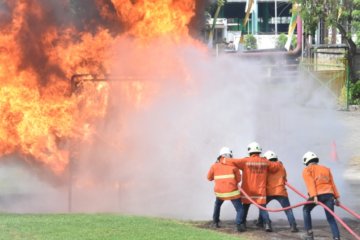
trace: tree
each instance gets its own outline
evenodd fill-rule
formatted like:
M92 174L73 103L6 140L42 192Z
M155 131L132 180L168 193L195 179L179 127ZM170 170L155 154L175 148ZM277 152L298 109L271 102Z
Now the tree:
M355 9L352 12L353 22L353 26L354 32L356 33L357 39L356 44L359 48L360 46L360 0L354 0Z
M300 14L304 22L304 31L305 33L313 36L320 22L325 24L327 26L336 27L349 49L349 63L352 80L355 81L355 73L352 68L353 58L356 53L357 46L353 39L353 34L360 36L360 0L296 0L296 3L300 4Z

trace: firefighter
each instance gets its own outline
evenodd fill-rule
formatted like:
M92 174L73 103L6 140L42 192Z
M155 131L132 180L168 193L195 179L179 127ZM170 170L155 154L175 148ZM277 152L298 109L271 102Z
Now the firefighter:
M221 163L220 160L225 157L228 158L232 158L232 151L227 147L223 147L220 151L217 160L211 167L208 173L207 177L209 181L215 181L214 189L216 198L215 203L213 215L213 223L215 227L219 228L220 216L220 210L222 205L225 200L231 200L233 205L236 210L236 219L237 231L241 232L245 231L245 227L241 224L241 220L243 216L243 208L240 197L240 192L238 188L238 185L241 180L240 170L235 167L226 165Z
M307 240L314 240L312 228L311 212L318 202L321 202L334 211L334 205L339 205L340 203L339 198L340 196L335 185L330 169L324 166L318 165L319 159L315 153L311 152L306 152L303 157L303 162L306 166L302 174L306 185L309 196L309 200L314 202L314 204L309 204L304 206L303 209L304 224L306 232L307 232L306 237ZM340 239L340 235L338 227L334 217L330 213L325 210L326 217L332 231L333 239Z
M267 193L266 204L273 200L277 200L283 208L290 206L288 195L285 185L287 181L287 176L286 171L282 163L278 160L278 156L272 151L268 151L264 153L264 157L269 161L274 162L280 162L280 167L276 172L272 173L268 173L267 179L266 192ZM285 211L291 230L291 232L299 232L297 226L292 209L289 209ZM260 213L258 220L256 224L257 226L262 227L263 223Z
M278 170L280 166L278 162L271 162L260 156L262 150L258 143L253 142L248 145L247 151L248 149L249 156L242 159L237 159L225 158L220 161L234 166L242 170L243 177L242 180L242 189L258 204L264 207L266 206L266 185L267 175L269 171L274 172ZM270 221L268 212L260 209L260 214L263 220L264 224L265 231L272 232L271 222ZM243 218L241 223L246 227L246 220L248 212L251 202L244 196L242 199L244 209L244 213Z

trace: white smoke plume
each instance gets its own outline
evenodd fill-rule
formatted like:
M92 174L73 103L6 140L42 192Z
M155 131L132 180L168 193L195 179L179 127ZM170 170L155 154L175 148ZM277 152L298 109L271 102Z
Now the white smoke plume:
M306 193L301 175L303 167L302 156L308 149L318 154L321 162L331 167L342 196L345 190L339 164L331 162L330 155L332 141L341 141L344 129L337 119L332 98L326 89L317 88L315 83L300 77L279 82L269 80L259 63L232 55L212 56L194 46L184 45L171 46L170 53L186 72L186 80L175 71L171 75L159 76L160 70L164 68L171 73L165 57L157 54L163 49L154 45L151 51L145 51L141 57L148 59L149 67L144 70L147 78L139 78L146 91L156 86L154 91L149 93L151 99L145 106L135 107L124 100L125 90L120 82L112 82L111 108L105 123L101 124L100 138L90 149L82 149L73 174L72 199L72 210L76 212L113 212L178 218L183 219L211 219L214 198L213 191L213 183L207 181L206 176L209 167L215 161L219 149L224 145L232 148L236 157L246 157L246 147L248 143L255 140L261 144L264 150L270 149L276 152L287 169L289 182ZM25 173L18 177L13 186L30 183L34 187L16 191L17 193L31 196L31 199L2 203L2 210L22 212L55 211L67 211L68 197L67 187L63 186L60 190L56 187L47 185L32 177L21 177L30 173ZM120 53L113 61L113 74L120 76L137 76L142 66L123 69L134 57L131 50L124 49L125 44L110 50ZM223 218L231 218L235 214L230 203L223 207ZM289 198L293 204L303 200L291 193ZM301 211L295 210L297 218L301 218ZM255 216L257 212L253 206L250 211ZM45 200L46 204L35 204ZM285 217L280 213L273 216ZM3 177L2 181L8 181ZM338 149L340 155L342 150Z
M207 181L206 174L211 164L216 160L219 149L224 145L232 148L236 157L246 157L246 147L249 142L256 141L261 144L264 150L270 149L276 152L288 171L288 181L305 193L304 185L301 174L303 168L302 155L310 149L319 155L321 163L331 167L342 196L351 196L346 190L341 174L341 166L330 159L331 143L343 141L344 128L338 120L333 98L325 88L318 88L316 82L300 76L279 82L269 80L260 63L233 55L213 56L197 46L186 43L163 47L160 40L139 55L133 42L127 40L109 51L114 53L112 74L124 80L110 82L111 90L109 113L105 121L99 124L99 138L92 145L79 147L80 153L74 161L71 198L71 209L75 212L111 212L190 219L211 219L214 199L213 184ZM22 166L4 166L1 174L3 183L11 182L10 191L2 197L1 210L20 212L64 212L68 210L68 185L59 187L45 183L31 176L32 171L25 171ZM125 96L129 90L123 86L122 81L133 81L135 90L139 86L145 93L146 104L137 105L135 98L131 104ZM235 214L229 203L224 209L222 216L230 218ZM295 203L303 200L291 194L291 202ZM346 156L342 149L338 149L339 156ZM301 212L296 210L297 219L301 217ZM252 206L251 214L258 214ZM283 59L278 59L277 64L282 64ZM343 198L345 205L349 198Z

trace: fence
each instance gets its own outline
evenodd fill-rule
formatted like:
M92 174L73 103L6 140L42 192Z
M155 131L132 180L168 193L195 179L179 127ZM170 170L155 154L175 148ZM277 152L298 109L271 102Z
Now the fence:
M349 90L350 84L349 71L349 67L347 57L348 52L346 47L336 46L333 47L329 46L317 46L310 49L310 54L308 58L303 58L299 66L302 74L304 74L308 78L315 80L319 83L321 88L326 88L336 100L341 107L348 110L349 106Z

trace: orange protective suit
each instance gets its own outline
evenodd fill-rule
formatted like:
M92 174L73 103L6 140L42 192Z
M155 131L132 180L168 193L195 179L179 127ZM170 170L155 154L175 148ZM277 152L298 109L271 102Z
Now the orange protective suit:
M288 194L285 185L287 181L287 174L285 169L283 165L280 161L276 161L280 163L279 169L275 172L270 172L268 173L267 182L266 192L267 196L283 196L288 197Z
M250 155L252 156L241 159L225 158L221 160L223 163L231 165L236 167L242 170L242 175L243 175L241 187L256 203L261 204L266 204L266 195L267 197L266 189L268 172L276 172L280 167L280 163L276 162L271 162L264 158L257 155ZM250 204L251 202L244 195L241 200L245 204Z
M334 194L335 199L340 197L340 196L335 185L330 169L324 166L319 165L315 164L312 164L308 166L303 170L303 177L308 191L309 197L312 197L317 196L323 194Z
M223 164L219 162L212 165L208 173L207 177L209 181L215 180L214 190L216 197L225 200L230 200L240 198L240 192L238 188L238 184L241 180L241 176L240 171L236 167Z

